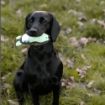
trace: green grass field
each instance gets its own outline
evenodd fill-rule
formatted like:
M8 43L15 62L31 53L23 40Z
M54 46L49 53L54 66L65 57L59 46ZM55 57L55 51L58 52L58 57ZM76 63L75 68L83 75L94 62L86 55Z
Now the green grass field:
M27 14L33 11L41 10L45 11L49 11L52 12L59 22L61 26L61 31L58 38L56 43L54 44L63 62L64 66L64 70L61 94L60 99L60 105L105 105L105 63L104 65L105 59L105 40L104 42L105 36L105 0L1 0L2 2L1 15L2 38L2 42L1 43L2 47L1 68L1 90L2 88L1 97L1 105L18 105L16 99L15 93L13 89L12 82L16 71L21 64L24 59L22 52L23 47L15 47L15 38L16 36L24 33L24 21ZM47 96L41 97L41 105L51 105L51 103L52 93ZM26 105L31 105L30 97L28 97L26 103ZM80 39L85 37L85 41L80 42Z

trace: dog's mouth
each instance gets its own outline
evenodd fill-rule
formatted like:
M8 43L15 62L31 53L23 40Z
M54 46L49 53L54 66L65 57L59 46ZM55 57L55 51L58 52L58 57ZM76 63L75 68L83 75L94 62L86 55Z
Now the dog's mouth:
M32 37L37 37L42 35L44 33L39 33L39 32L37 28L31 28L30 30L26 31L27 34Z

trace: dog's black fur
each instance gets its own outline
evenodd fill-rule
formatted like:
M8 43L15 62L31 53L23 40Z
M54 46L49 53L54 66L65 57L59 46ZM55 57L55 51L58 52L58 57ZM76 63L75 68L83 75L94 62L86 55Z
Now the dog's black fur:
M39 46L32 45L29 47L27 56L24 62L17 72L13 84L14 82L14 86L16 93L18 99L19 105L23 105L24 103L24 97L25 93L29 93L31 95L32 99L34 105L40 105L39 100L39 96L42 95L46 94L52 91L53 91L53 105L59 105L59 99L61 83L60 81L62 76L63 71L63 67L62 63L56 53L53 46L53 42L57 40L56 39L59 33L60 29L60 27L58 23L52 14L47 12L39 11L38 12L34 12L29 14L26 18L25 25L25 32L29 34L31 36L38 36L44 33L46 33L49 35L50 39L50 41L42 45L37 45Z

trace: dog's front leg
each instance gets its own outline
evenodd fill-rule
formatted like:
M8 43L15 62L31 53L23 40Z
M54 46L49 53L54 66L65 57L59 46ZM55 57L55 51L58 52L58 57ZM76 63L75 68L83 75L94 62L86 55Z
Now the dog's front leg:
M33 92L32 97L33 105L40 105L39 102L39 96L34 94Z
M60 90L61 85L56 85L55 87L54 85L53 92L53 104L51 105L59 105L59 102Z
M36 94L35 90L29 89L32 99L33 105L40 105L39 100L39 96L40 95Z
M19 105L24 105L24 96L22 92L18 91L16 91L17 98L19 103Z

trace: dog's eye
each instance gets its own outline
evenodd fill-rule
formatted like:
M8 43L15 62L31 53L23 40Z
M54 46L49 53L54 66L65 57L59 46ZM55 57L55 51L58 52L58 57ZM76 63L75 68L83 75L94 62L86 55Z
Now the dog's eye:
M33 17L29 20L31 24L32 22L33 24L34 18Z
M41 17L39 21L41 22L39 23L44 23L48 21L44 18L42 17Z

